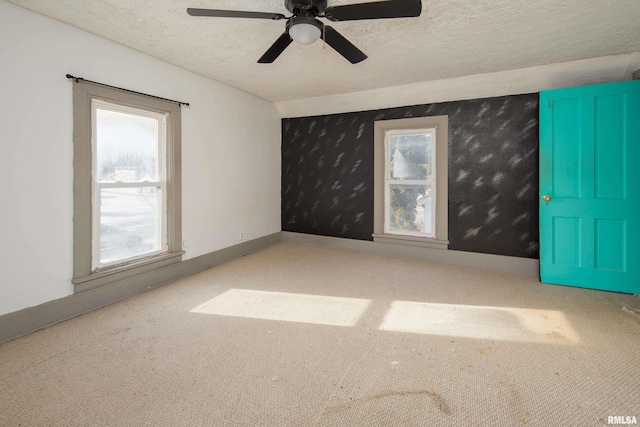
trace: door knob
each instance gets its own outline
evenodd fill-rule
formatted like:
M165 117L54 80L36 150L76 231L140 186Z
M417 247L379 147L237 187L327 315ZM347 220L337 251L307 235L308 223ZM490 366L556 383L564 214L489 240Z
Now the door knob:
M550 202L551 198L549 195L544 195L542 198L543 201L547 203Z

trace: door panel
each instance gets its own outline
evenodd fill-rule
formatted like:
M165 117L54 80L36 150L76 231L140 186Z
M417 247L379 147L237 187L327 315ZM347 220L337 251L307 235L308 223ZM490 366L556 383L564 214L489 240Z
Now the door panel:
M552 111L553 117L553 123L561 123L562 125L553 128L553 151L553 175L553 191L556 197L575 198L580 197L581 151L582 146L571 142L575 139L580 139L581 131L581 118L582 104L580 99L569 99L556 102Z
M626 220L595 219L595 269L618 271L622 272L626 271Z
M614 96L603 96L595 98L595 173L596 185L595 192L596 198L624 199L626 194L626 147L624 111L626 100L624 94Z
M640 81L625 82L546 91L540 93L540 196L550 196L549 202L540 201L540 244L541 280L546 283L562 284L640 294L640 167Z
M555 264L560 265L579 267L581 266L581 262L580 258L581 252L579 249L581 245L580 239L581 237L581 218L573 218L553 217L553 237L554 241L553 248L553 260Z

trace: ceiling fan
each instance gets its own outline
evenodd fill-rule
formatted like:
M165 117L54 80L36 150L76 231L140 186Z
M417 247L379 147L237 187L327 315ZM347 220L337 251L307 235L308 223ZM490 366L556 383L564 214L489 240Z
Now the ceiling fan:
M366 55L334 29L316 18L325 18L331 21L342 21L391 18L416 17L420 16L422 7L421 0L391 0L327 7L327 0L284 0L285 7L293 15L289 17L278 13L188 8L187 13L192 16L235 18L251 18L277 20L286 20L286 30L257 62L260 63L272 63L289 45L293 41L303 44L310 44L321 38L330 46L353 64L358 63L366 59Z

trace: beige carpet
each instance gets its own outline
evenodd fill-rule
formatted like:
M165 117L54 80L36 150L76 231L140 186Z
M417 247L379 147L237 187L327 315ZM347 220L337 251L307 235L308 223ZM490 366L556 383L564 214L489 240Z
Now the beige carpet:
M0 426L189 426L589 426L606 425L609 416L640 416L640 317L622 307L639 308L640 300L633 296L537 283L533 277L282 244L4 344L0 345Z

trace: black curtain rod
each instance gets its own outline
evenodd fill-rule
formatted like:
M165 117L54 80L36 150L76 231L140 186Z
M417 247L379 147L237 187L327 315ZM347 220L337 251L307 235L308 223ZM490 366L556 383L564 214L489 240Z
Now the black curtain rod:
M176 103L180 105L190 106L190 104L185 102L178 101L160 97L139 92L114 86L106 84L85 79L81 77L76 77L70 74L66 74L66 78L75 80L76 82L83 81L90 83L96 84L102 86L122 90L127 92L146 96L161 100L172 102Z

